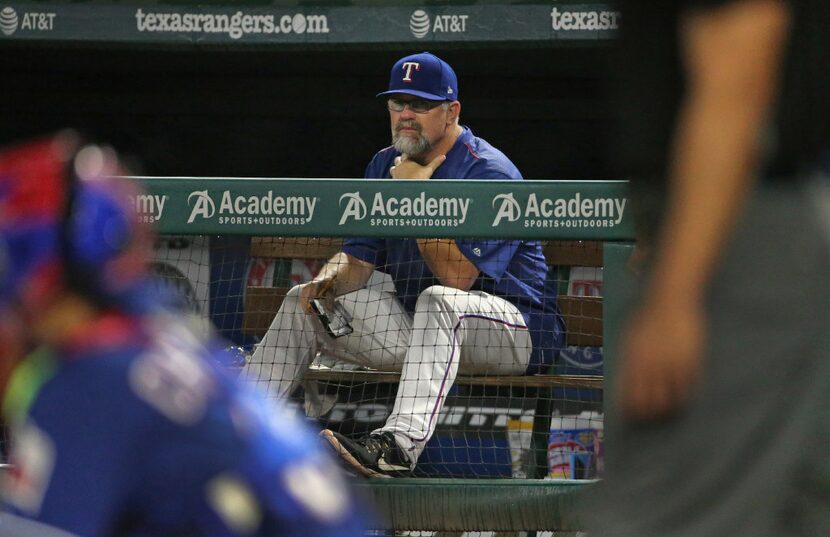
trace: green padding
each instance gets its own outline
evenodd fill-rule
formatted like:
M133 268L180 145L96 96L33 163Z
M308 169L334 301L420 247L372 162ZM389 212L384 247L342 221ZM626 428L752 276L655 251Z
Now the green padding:
M615 391L617 344L627 310L632 302L636 289L636 276L628 265L630 257L634 250L634 243L606 243L604 245L604 280L603 315L604 321L603 336L604 342L603 357L605 382L604 413L604 428L606 432L613 428L617 418L614 405L617 396ZM615 449L613 443L605 442L605 458Z
M134 201L141 218L156 224L162 234L205 234L277 236L321 236L454 237L603 240L626 240L633 236L626 181L526 181L448 180L412 181L345 179L158 177L139 177L147 193Z
M398 479L373 479L358 484L375 503L381 516L385 517L384 527L397 530L439 530L452 531L475 530L504 531L538 530L559 531L577 531L585 527L579 516L578 503L585 493L598 485L591 481L484 479L426 479L402 478Z
M616 343L623 321L627 305L631 300L635 289L636 281L635 275L628 265L629 259L634 250L634 243L626 242L606 242L603 246L603 287L604 291L603 306L604 331L603 329L604 352L603 356L605 367L604 371L607 382L611 377L608 368L609 364L613 367L613 357L616 350Z

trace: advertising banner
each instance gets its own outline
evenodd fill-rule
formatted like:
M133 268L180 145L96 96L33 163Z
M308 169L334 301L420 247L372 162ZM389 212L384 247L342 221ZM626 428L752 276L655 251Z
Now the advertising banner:
M608 5L595 3L549 4L414 6L255 6L173 5L169 3L31 2L0 2L0 40L37 40L166 44L180 45L231 44L287 44L310 45L394 43L404 44L454 42L602 41L615 37L621 16Z
M161 233L198 235L309 236L460 237L541 239L616 240L630 239L633 235L626 181L506 181L450 180L410 181L351 179L221 179L196 178L137 178L148 192L134 201L141 218L156 224Z

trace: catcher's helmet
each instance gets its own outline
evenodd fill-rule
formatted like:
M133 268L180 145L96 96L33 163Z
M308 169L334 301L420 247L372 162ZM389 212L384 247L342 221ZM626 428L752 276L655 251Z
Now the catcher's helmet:
M152 238L146 227L141 225L130 203L130 196L136 194L132 185L112 177L123 173L114 150L106 147L82 144L78 136L71 132L64 132L51 137L24 143L0 151L0 304L20 306L30 312L46 305L57 289L64 287L71 288L103 306L114 306L128 310L143 309L149 305L145 292L146 264L152 245Z

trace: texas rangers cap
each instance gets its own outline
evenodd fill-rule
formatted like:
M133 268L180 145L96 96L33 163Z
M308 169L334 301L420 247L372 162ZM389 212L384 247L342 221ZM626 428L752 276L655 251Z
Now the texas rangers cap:
M378 93L377 97L395 94L407 94L431 100L450 101L458 100L458 87L456 74L448 63L428 52L407 56L397 61L391 69L389 87L388 91Z

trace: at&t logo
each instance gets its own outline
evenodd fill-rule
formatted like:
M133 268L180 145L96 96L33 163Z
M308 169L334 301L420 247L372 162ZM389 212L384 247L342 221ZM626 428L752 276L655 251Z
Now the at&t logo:
M466 33L466 23L469 15L435 15L432 22L429 16L424 10L418 9L411 14L410 19L410 29L414 37L420 39L426 37L431 30L434 34L447 33Z
M415 38L421 39L429 33L430 25L430 19L428 14L424 11L419 9L413 12L410 18L410 29Z
M192 223L197 216L201 216L204 219L212 218L215 213L215 205L207 190L192 192L188 197L188 205L192 205L192 210L187 222L188 224Z
M354 192L352 193L346 193L341 196L339 200L340 207L343 207L345 202L345 208L344 208L338 225L343 225L347 220L350 217L357 221L363 220L367 215L367 208L365 203L358 192Z
M11 7L8 6L0 10L0 31L7 36L12 35L17 29L19 21L16 11Z
M30 32L49 32L54 30L55 25L56 13L52 12L29 11L21 12L20 16L13 7L8 6L0 10L0 32L6 36L10 36L18 30Z

